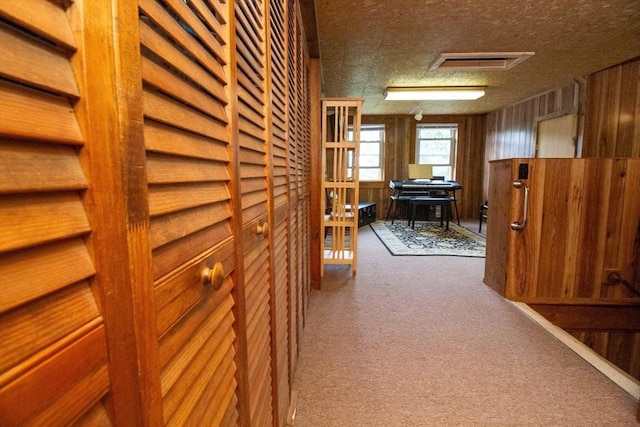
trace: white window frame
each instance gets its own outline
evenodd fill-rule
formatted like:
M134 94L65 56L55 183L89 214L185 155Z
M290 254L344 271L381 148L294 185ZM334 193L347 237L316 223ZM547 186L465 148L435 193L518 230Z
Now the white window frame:
M384 181L384 151L386 135L386 126L383 124L362 124L360 128L360 138L359 161L358 163L359 167L359 181L364 182L375 182ZM378 162L377 166L366 166L367 161L363 161L363 157L368 155L364 153L363 144L375 144L376 142L379 146ZM378 130L381 132L381 136L380 140L372 141L363 141L363 133L369 130ZM363 178L363 171L379 171L375 178ZM348 130L350 134L349 138L352 138L352 131Z
M436 123L421 123L416 125L416 145L415 147L416 163L421 164L428 164L433 165L433 176L444 176L446 180L452 180L455 169L455 163L458 134L458 125L454 123L448 123L444 124ZM449 157L448 162L437 161L433 159L429 159L420 153L422 143L427 141L448 141L449 145ZM425 128L434 129L440 129L445 128L453 130L451 138L421 138L420 134L420 130Z

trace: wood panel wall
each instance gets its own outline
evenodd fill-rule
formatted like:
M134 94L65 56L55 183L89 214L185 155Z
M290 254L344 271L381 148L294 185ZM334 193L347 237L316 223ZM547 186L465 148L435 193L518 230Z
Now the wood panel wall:
M0 336L4 348L0 360L0 417L2 425L286 425L309 290L310 105L320 99L311 99L309 59L297 0L234 2L214 0L110 0L0 2L0 35L4 49L0 69Z
M585 111L586 116L584 132L585 145L582 151L583 157L640 157L640 91L640 57L622 64L587 76L587 95Z
M391 192L389 188L389 179L408 179L408 164L415 161L416 126L418 122L411 116L379 116L370 115L362 117L362 124L385 124L384 166L383 175L384 180L380 182L360 182L360 202L376 202L377 213L377 219L384 219L389 205ZM461 218L478 218L478 206L482 201L482 183L485 127L485 121L484 116L424 116L421 123L450 123L458 125L458 141L456 153L456 168L454 172L454 179L462 185L463 191L457 192L458 200L458 207Z
M533 157L535 153L535 126L537 121L578 111L579 115L578 151L581 157L640 157L640 114L637 100L640 96L640 58L632 60L587 76L575 83L546 93L502 110L489 113L487 117L487 128L485 161L514 157ZM603 356L636 377L640 371L638 364L640 350L639 333L616 330L607 331L603 323L601 328L568 329L579 339ZM484 194L487 194L489 181L488 168L484 168ZM638 192L640 192L640 183L635 183ZM589 259L580 261L589 264ZM556 322L559 317L556 310Z
M489 169L488 161L511 158L524 158L535 157L537 122L544 120L554 118L562 115L580 112L584 101L584 84L576 82L563 87L552 90L509 107L487 114L483 176L483 195L488 196ZM581 131L577 139L579 149L582 142ZM583 120L580 116L578 126L582 128Z

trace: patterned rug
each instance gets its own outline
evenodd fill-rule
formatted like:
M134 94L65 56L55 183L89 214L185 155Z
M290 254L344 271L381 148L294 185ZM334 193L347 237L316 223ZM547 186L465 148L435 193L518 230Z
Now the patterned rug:
M369 224L376 234L392 255L400 256L407 255L421 256L426 255L479 257L485 257L485 251L486 247L485 238L451 222L448 231L441 227L439 221L435 222L416 221L414 230L408 226L405 221L397 221L392 225L390 221L377 221Z

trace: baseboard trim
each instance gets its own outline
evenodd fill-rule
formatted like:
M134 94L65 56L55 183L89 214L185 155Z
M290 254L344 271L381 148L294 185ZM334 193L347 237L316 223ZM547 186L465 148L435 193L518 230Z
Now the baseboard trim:
M291 391L291 396L289 409L287 414L286 427L293 427L295 423L296 410L297 406L298 391L294 389L294 390Z
M567 332L552 323L526 304L521 302L509 301L531 319L542 327L599 371L627 392L637 400L640 400L640 382L627 373L616 366Z

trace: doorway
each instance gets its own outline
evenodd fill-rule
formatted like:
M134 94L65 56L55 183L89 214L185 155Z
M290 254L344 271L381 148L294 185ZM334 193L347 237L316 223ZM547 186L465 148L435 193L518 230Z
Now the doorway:
M574 113L550 119L539 121L537 125L536 150L536 157L541 158L573 158L576 156L577 134L577 128L578 120L577 113Z

